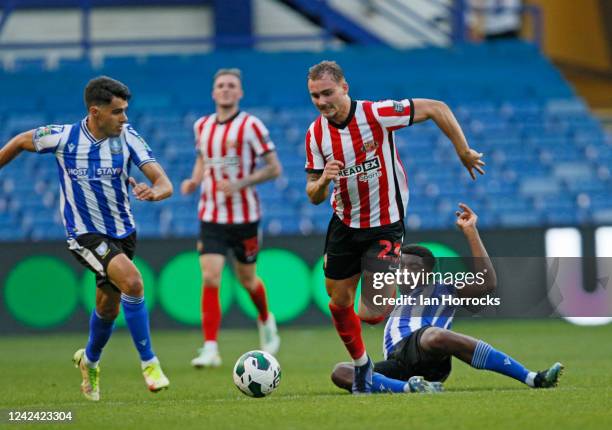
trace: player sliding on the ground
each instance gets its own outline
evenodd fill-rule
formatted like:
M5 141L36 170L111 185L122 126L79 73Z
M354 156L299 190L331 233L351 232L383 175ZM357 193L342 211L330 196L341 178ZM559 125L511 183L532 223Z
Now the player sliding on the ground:
M360 317L365 321L375 323L384 320L384 314L374 315L356 314L353 309L356 288L361 275L388 265L398 256L404 233L403 220L408 199L407 177L394 144L394 131L413 124L432 119L451 141L460 160L475 180L475 171L484 175L482 154L470 149L461 129L450 109L442 102L425 99L374 102L352 100L348 94L348 86L341 68L335 62L325 61L310 68L308 76L308 89L313 103L321 114L309 127L306 137L306 170L308 174L306 191L311 202L318 205L327 198L330 182L335 183L331 201L334 211L328 229L325 247L325 281L333 322L357 369L353 389L354 393L371 393L372 363L368 356L362 339ZM368 287L362 286L362 297Z
M267 129L257 117L240 110L239 103L243 95L240 69L220 69L213 78L212 96L216 107L216 113L202 117L195 122L194 127L197 156L191 178L184 180L181 186L182 194L189 194L201 186L201 194L198 211L201 229L198 245L202 275L202 298L201 302L202 328L204 343L199 355L190 362L195 367L214 367L222 365L217 343L217 336L221 321L219 294L222 272L228 251L232 251L235 258L234 269L241 284L249 294L258 312L258 323L261 349L275 355L278 351L280 343L274 316L268 309L266 291L263 281L256 275L256 261L259 250L260 235L259 231L260 205L253 185L274 179L280 175L281 167ZM256 158L264 159L264 167L255 170Z
M477 369L486 369L511 377L533 388L548 388L556 386L563 367L560 363L556 363L546 370L539 372L530 371L517 361L483 341L450 330L456 307L452 305L444 305L441 298L450 296L462 298L482 297L494 291L496 284L496 274L477 230L477 215L466 205L460 204L461 211L457 212L457 225L465 236L470 248L474 263L474 273L483 273L482 282L476 281L461 288L445 284L419 285L412 289L400 289L401 293L414 298L415 305L398 305L389 318L385 327L383 344L385 360L374 364L373 392L396 392L417 391L439 391L440 386L426 381L443 382L451 372L451 357L455 357ZM406 245L402 247L401 270L410 273L432 273L437 261L429 249L416 245ZM353 365L349 363L338 363L332 374L332 379L336 385L350 391L353 383ZM440 298L440 305L419 305L421 298ZM421 377L409 381L413 376Z
M0 150L0 168L23 151L54 154L59 168L61 210L71 253L85 266L96 274L96 305L91 315L89 326L89 338L86 348L74 352L73 361L82 373L81 389L87 400L100 400L99 365L101 354L112 333L115 320L122 306L129 331L140 356L142 370L147 387L154 392L169 387L169 381L162 371L159 361L152 349L148 314L144 301L144 288L141 274L133 263L136 243L136 228L129 201L129 184L133 187L132 192L138 200L157 201L167 198L172 194L172 185L161 166L157 163L148 145L127 122L126 112L131 95L126 85L107 77L97 77L86 85L84 96L88 114L84 119L74 124L45 126L19 134ZM135 164L153 185L138 183L129 175L130 164Z

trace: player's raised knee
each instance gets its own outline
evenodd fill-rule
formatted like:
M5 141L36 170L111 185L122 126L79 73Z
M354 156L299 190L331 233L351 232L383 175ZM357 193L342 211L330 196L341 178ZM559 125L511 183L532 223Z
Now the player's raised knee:
M352 306L354 302L355 298L355 289L357 282L356 280L352 286L347 280L338 281L326 279L326 289L327 293L330 298L330 302L336 306L341 307L345 307Z
M212 272L213 273L209 273L203 274L202 279L205 286L210 287L216 287L218 288L220 286L221 276L220 272L216 273Z
M430 327L425 331L421 337L420 342L422 347L426 349L437 351L443 351L447 349L449 338L449 334L447 330L440 328L434 327Z
M139 297L143 296L144 292L144 286L142 278L140 274L136 272L125 277L121 284L120 288L124 294L134 297Z

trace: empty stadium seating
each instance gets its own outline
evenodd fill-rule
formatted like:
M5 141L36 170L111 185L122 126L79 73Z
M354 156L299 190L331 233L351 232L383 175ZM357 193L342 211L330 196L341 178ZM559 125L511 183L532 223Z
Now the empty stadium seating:
M134 95L129 114L131 123L146 138L178 190L179 182L190 174L193 161L192 124L197 117L213 108L210 98L210 78L218 67L242 67L245 90L244 108L259 117L268 125L285 170L281 179L258 186L264 210L263 227L268 234L307 234L324 232L331 213L328 203L313 207L304 194L304 133L317 113L310 104L305 84L307 67L323 59L336 59L345 69L353 97L367 99L421 97L443 99L453 108L472 146L486 154L487 175L473 183L456 158L452 146L433 123L423 123L397 133L396 143L409 175L410 201L406 224L409 229L451 229L455 205L461 200L478 209L482 228L612 223L611 179L612 145L597 121L556 70L533 46L518 42L402 51L374 48L361 48L322 53L285 53L221 52L199 56L177 56L108 58L100 69L92 68L87 61L63 61L55 71L42 70L42 65L31 61L16 65L15 70L0 72L0 143L20 131L43 124L76 122L84 115L82 89L89 78L103 73L128 83ZM61 239L64 235L58 208L57 166L52 157L29 154L21 156L0 172L0 241ZM195 235L198 227L195 216L196 196L182 197L178 193L170 199L156 204L132 202L141 237L186 237Z

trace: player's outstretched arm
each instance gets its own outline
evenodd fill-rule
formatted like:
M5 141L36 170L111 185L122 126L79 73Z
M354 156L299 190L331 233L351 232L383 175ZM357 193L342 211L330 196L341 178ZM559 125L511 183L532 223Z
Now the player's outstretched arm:
M427 99L413 99L414 111L414 117L413 122L416 123L432 119L436 124L444 133L452 143L462 163L468 171L473 180L477 179L474 170L483 175L485 174L483 167L486 164L482 160L483 154L476 151L470 148L462 130L459 124L451 110L446 104L440 101Z
M165 199L171 196L173 191L173 186L162 167L156 162L151 162L144 165L141 169L149 181L151 182L151 186L145 183L137 183L135 179L131 177L129 179L130 184L133 186L133 193L138 200L157 201Z
M11 139L5 146L0 149L0 168L4 167L7 164L23 151L35 152L35 147L33 141L33 135L34 131L30 130L19 134Z
M204 174L204 166L202 158L199 156L197 156L192 172L191 178L185 179L181 184L181 193L184 195L189 194L193 192L197 189L198 185L202 183L203 178Z
M477 225L478 216L470 207L463 203L459 203L460 211L456 211L457 219L456 224L465 236L471 250L472 258L474 262L473 269L475 273L482 273L484 282L468 284L463 288L457 290L460 297L479 297L486 294L491 293L495 290L497 283L496 273L490 258L478 232Z
M341 161L335 160L331 160L325 164L325 167L322 173L308 173L307 178L306 192L310 201L314 204L317 205L324 201L327 197L329 192L329 183L339 177L340 170L345 166Z

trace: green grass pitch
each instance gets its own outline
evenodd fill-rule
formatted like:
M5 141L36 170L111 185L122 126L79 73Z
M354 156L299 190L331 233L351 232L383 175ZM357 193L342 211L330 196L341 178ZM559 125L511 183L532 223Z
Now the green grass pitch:
M201 340L197 331L153 331L154 346L171 381L171 389L157 394L149 393L145 388L136 352L126 331L116 332L105 350L101 364L101 400L98 404L86 401L79 392L80 375L70 361L73 352L85 342L86 334L22 336L0 337L0 368L1 372L0 410L40 410L73 411L74 423L53 426L57 428L144 429L306 429L413 428L442 429L612 429L612 325L600 327L577 327L558 320L518 321L480 321L456 321L455 330L483 339L519 360L533 370L542 369L559 360L567 367L558 388L550 390L532 390L513 380L487 371L477 371L456 360L444 393L436 395L374 395L366 397L353 397L334 387L329 379L329 373L335 362L347 360L347 355L332 328L281 328L282 346L279 358L283 373L280 388L266 399L253 399L241 394L233 385L231 373L234 362L241 353L257 348L257 330L226 330L221 332L220 345L224 363L220 369L194 370L188 364ZM382 328L363 327L366 341L373 359L380 359ZM4 416L4 428L49 428L42 424L23 425L7 424Z

